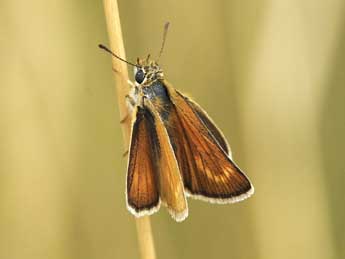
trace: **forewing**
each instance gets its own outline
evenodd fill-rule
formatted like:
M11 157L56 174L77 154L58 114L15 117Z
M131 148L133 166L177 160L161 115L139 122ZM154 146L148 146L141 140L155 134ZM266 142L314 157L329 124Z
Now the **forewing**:
M228 203L240 201L250 196L254 190L249 180L228 156L219 142L183 95L179 93L172 87L166 84L173 107L170 111L169 119L166 123L170 139L173 145L182 176L185 188L193 197L213 202L222 203Z
M227 141L224 136L223 134L208 115L205 110L204 110L196 103L189 98L182 95L183 97L188 103L192 108L199 118L204 124L208 129L214 137L218 143L225 152L227 154L231 157L231 151Z
M181 176L176 158L172 147L165 127L161 119L156 107L151 103L147 103L151 110L154 117L154 123L159 143L159 146L156 146L159 159L157 162L159 170L159 174L158 178L159 184L160 190L159 188L160 197L162 202L167 208L172 217L177 221L181 221L185 219L188 215L188 209L186 200L185 195L183 182Z
M156 163L156 158L157 154L154 149L155 145L158 145L158 140L156 132L154 128L154 121L153 116L149 110L140 107L136 107L133 125L132 126L132 131L129 155L127 179L127 201L128 209L136 216L150 215L159 209L160 202L157 177L158 175L158 167Z

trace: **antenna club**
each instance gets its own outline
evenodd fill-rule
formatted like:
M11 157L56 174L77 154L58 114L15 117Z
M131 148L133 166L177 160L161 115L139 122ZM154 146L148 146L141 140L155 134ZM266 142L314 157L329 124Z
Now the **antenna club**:
M137 67L137 65L130 62L120 57L113 52L108 48L102 44L99 44L98 47L104 50L109 53L116 58L130 65Z
M163 52L164 47L166 39L167 33L169 28L170 22L166 22L164 26L163 36L162 41L161 47L158 57L157 61L158 60L159 60Z

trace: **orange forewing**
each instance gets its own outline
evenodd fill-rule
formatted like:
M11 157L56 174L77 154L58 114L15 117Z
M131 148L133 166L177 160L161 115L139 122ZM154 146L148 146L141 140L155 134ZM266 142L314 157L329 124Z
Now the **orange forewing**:
M164 82L174 107L170 110L169 119L166 123L166 127L171 141L173 145L175 153L183 178L185 188L193 197L207 200L212 202L225 203L235 202L249 197L253 193L253 188L248 179L234 163L229 157L226 152L212 132L217 127L208 119L206 125L195 110L182 94L179 93L165 81ZM208 128L207 123L210 123L215 127Z
M132 133L129 154L127 181L127 202L128 208L135 216L149 215L158 211L160 202L157 176L158 178L158 167L156 164L156 155L154 147L158 144L158 139L154 127L154 120L152 114L147 109L143 109L139 107L136 107L134 122L132 128Z
M154 117L155 123L155 127L159 143L159 160L157 161L159 169L159 191L161 200L163 204L167 207L169 212L174 219L178 221L182 221L187 217L188 213L188 209L184 191L184 187L179 169L178 164L165 127L155 107L148 101L147 104L150 108Z
M222 133L215 124L205 111L196 103L189 98L185 96L183 96L184 98L193 109L199 118L204 124L208 129L214 137L223 150L231 157L231 151L227 141Z
M166 207L167 206L169 212L174 219L178 221L184 220L188 214L188 209L185 197L184 188L178 165L165 128L159 116L152 105L141 107L136 107L135 118L133 125L128 167L127 184L127 201L129 209L135 216L149 215L155 212L159 209L160 199Z

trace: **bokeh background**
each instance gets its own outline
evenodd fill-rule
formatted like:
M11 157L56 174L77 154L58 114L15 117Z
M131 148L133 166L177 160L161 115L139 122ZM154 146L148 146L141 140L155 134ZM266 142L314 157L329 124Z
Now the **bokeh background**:
M189 201L190 217L180 224L174 222L164 209L151 218L158 258L260 258L264 259L305 258L345 258L345 158L345 1L339 0L226 1L131 1L119 0L127 58L132 61L149 53L155 55L159 52L164 21L171 21L171 26L161 63L168 79L179 89L193 96L209 113L228 137L236 161L247 173L256 188L256 194L246 202L225 206L213 205L193 200ZM31 1L1 0L0 7L0 259L64 258L83 259L139 258L134 218L126 211L124 194L126 161L122 156L123 150L115 87L112 75L110 57L97 48L97 43L108 43L102 1L37 0Z

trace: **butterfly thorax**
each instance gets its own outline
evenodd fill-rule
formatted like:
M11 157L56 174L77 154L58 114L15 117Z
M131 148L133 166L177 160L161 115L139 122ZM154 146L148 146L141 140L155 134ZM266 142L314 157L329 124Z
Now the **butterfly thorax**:
M161 116L163 120L167 118L170 108L170 101L165 84L163 70L159 66L156 61L153 61L148 58L143 60L138 59L137 64L134 70L135 79L135 83L133 87L130 92L131 101L129 104L129 108L132 112L135 105L142 106L149 105L155 109Z

